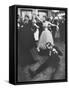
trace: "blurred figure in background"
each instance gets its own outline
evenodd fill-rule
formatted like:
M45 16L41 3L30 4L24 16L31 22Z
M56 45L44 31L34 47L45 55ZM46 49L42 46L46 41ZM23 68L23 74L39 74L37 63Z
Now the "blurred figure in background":
M60 35L60 40L64 42L65 42L65 20L63 16L62 19L59 23L59 27Z

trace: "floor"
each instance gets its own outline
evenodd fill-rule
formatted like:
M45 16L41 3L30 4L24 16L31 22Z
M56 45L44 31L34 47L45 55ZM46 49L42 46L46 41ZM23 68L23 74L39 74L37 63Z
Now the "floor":
M38 62L33 65L27 66L24 68L23 68L19 66L18 67L18 80L19 82L28 81L37 81L46 80L50 80L53 73L54 71L55 73L55 70L50 67L46 68L46 69L35 76L36 77L31 78L31 76L29 72L29 68L30 69L35 72L41 65L42 64L45 62L46 58L44 55L43 57L38 55L35 48L34 47L31 51L34 59L35 60ZM60 51L61 50L63 54L64 55L60 57L60 66L59 66L57 71L56 72L55 74L54 72L53 78L53 80L64 79L65 79L65 44L62 42L57 41L56 43L55 41L55 44L58 48L59 46Z

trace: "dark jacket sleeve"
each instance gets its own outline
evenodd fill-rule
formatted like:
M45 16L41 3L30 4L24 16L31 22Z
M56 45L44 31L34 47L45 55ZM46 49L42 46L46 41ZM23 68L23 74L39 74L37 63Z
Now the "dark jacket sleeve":
M58 47L54 46L54 48L58 51L58 55L62 56L63 55L61 51L60 51Z

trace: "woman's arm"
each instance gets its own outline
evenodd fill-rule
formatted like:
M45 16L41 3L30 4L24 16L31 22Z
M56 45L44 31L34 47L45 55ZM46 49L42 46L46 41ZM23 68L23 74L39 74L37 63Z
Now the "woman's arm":
M42 21L39 16L36 15L36 17L41 23Z
M35 27L39 29L39 26L35 24L34 25Z
M59 28L58 25L57 25L50 23L48 23L52 26L56 26L58 31Z
M52 26L56 26L56 27L58 26L49 22L50 25Z

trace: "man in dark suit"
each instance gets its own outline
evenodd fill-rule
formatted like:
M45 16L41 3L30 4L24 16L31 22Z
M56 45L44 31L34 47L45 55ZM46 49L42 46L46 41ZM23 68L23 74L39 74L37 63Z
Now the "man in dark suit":
M34 45L34 35L31 29L32 27L32 23L29 19L29 17L30 16L26 15L25 16L23 24L23 26L24 27L20 28L24 30L20 30L22 31L18 33L18 48L19 52L18 50L19 55L18 53L19 57L18 55L19 64L23 67L25 67L25 66L36 62L34 61L32 55L30 51L33 47Z

